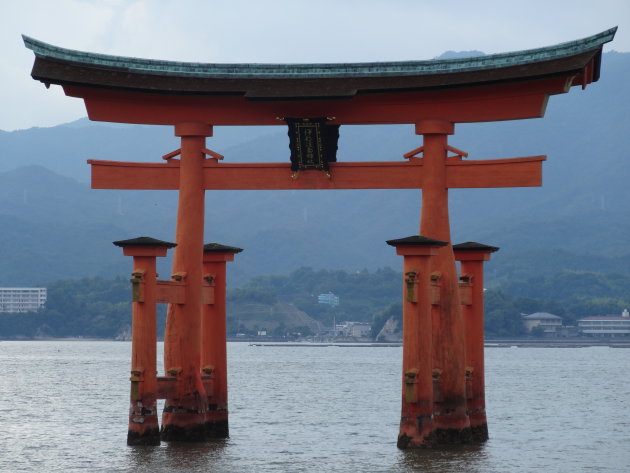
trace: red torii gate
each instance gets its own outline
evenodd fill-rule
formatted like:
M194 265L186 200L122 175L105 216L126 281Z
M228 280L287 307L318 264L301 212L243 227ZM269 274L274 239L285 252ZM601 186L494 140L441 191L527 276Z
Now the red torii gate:
M147 366L132 366L132 399L128 444L156 444L157 418L148 422L142 398L166 397L161 433L164 440L199 440L212 436L227 436L227 416L209 416L209 404L218 397L227 403L225 363L202 353L202 307L216 305L216 297L224 298L224 285L217 291L203 265L204 193L206 189L422 189L421 235L389 241L405 257L404 296L403 387L401 427L398 444L400 448L487 439L487 429L483 396L483 325L482 262L497 248L471 243L454 248L451 244L448 204L448 188L540 186L543 156L492 160L462 160L467 154L447 145L455 123L521 119L542 117L550 95L569 92L570 87L598 81L603 43L613 40L615 28L590 37L546 48L463 59L357 64L206 64L171 62L110 56L63 49L24 36L25 45L36 53L32 76L48 85L61 84L66 95L83 99L90 119L112 122L173 125L182 147L164 156L166 163L132 163L91 160L93 188L126 189L179 189L179 200L172 282L163 282L163 301L170 302L165 338L165 370L170 376L157 379L150 359ZM278 125L278 117L330 117L331 124L415 124L416 133L423 136L423 146L405 155L406 161L330 163L330 176L315 170L304 171L294 180L288 163L221 163L221 156L205 147L206 137L212 136L213 125ZM150 258L164 254L169 243L143 239L117 243L143 267L136 275L144 284L146 300L133 300L136 315L159 300L148 278L154 271ZM218 304L212 317L225 319L224 305ZM462 281L458 281L455 256L462 261ZM225 332L214 335L214 344L225 344ZM222 267L235 251L226 251ZM213 384L211 375L224 381Z

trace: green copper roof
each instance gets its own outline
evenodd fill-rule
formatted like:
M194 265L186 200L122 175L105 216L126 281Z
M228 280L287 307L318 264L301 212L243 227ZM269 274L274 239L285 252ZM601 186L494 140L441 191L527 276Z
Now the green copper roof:
M582 39L547 47L521 51L473 57L436 60L358 63L321 64L220 64L165 61L115 56L78 51L54 46L23 35L23 39L27 48L31 49L37 57L98 67L122 69L135 73L205 78L283 78L287 79L373 77L441 74L454 72L477 71L516 66L566 57L601 48L603 44L612 41L617 29L616 27L595 35Z

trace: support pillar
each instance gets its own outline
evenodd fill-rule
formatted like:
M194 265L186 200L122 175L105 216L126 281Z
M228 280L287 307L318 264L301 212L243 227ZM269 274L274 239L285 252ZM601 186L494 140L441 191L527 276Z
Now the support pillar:
M212 393L207 393L208 409L206 415L206 431L208 436L212 438L225 438L229 437L228 410L227 350L226 303L226 262L234 260L234 255L243 249L214 243L204 245L203 266L204 280L214 285L214 299L212 304L204 304L202 309L201 330L201 365L204 376L213 376Z
M435 427L433 417L433 387L432 372L433 352L432 348L431 281L431 259L437 255L440 248L448 243L419 236L413 236L401 239L386 241L390 245L396 247L397 254L404 256L403 289L403 370L401 420L397 446L402 449L413 447L425 447L436 443Z
M113 242L117 246L123 247L124 256L133 256L132 289L132 341L131 380L129 423L127 441L127 445L160 445L160 436L156 402L158 393L156 358L157 331L156 320L156 287L157 283L156 258L166 256L167 249L177 245L147 237L132 239Z
M433 340L434 368L440 388L440 395L434 404L435 433L439 443L465 443L471 440L470 426L466 405L464 330L459 296L458 279L452 247L450 243L440 249L436 257L432 259L434 277L439 278L439 306L434 309ZM429 238L451 242L448 206L447 166L448 135L454 133L454 123L440 120L426 120L416 124L416 134L423 134L423 158L422 207L421 216L420 233Z
M179 171L179 196L176 235L177 248L173 260L173 278L186 282L184 303L170 305L168 310L164 346L164 360L167 374L176 377L176 393L165 400L161 436L164 441L205 441L205 418L207 407L205 391L201 378L200 363L201 292L204 219L204 199L203 170L205 138L212 135L212 126L198 122L176 124L175 135L181 137L181 155Z
M488 430L485 406L484 330L484 277L483 262L490 260L490 254L499 248L472 242L453 245L456 260L461 262L460 279L466 279L471 287L470 303L462 306L464 319L466 342L466 369L469 374L471 383L471 390L468 401L468 411L473 441L484 441L488 439Z

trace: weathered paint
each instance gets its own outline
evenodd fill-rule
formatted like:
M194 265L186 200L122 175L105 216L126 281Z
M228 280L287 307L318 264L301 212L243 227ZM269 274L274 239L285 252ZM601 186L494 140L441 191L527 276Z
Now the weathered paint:
M157 408L158 389L156 344L157 343L156 308L155 302L156 286L156 257L166 255L167 248L156 246L151 247L133 246L122 247L125 255L133 256L133 287L142 293L142 297L133 298L132 307L132 351L131 362L129 423L127 441L127 445L160 445L160 437Z
M439 305L434 305L432 334L434 368L440 370L441 401L435 401L433 410L436 436L439 443L459 443L468 442L471 438L470 422L467 413L465 382L465 358L464 329L459 296L458 279L452 246L450 243L440 249L432 261L432 271L439 273ZM447 136L455 131L452 123L439 120L432 120L416 124L416 132L424 137L424 148L423 157L425 172L422 185L422 203L420 233L424 236L435 239L450 242L450 226L448 210L448 190L446 165L447 161Z
M234 252L204 252L203 261L203 274L210 276L214 289L214 301L212 305L204 304L202 309L201 330L201 367L213 376L213 391L207 393L208 408L205 421L206 430L209 436L215 438L224 438L229 436L228 415L228 398L226 336L226 263L234 259Z
M436 439L433 411L432 352L431 287L431 266L430 259L438 253L439 247L435 245L396 246L398 254L404 256L403 269L403 326L402 397L401 420L397 444L399 448L426 447L435 445Z
M455 250L455 257L460 263L460 274L468 279L471 287L471 304L462 306L464 320L466 343L466 367L470 383L470 391L467 404L473 441L485 441L489 437L486 413L485 396L484 328L484 279L483 262L490 259L490 253L497 250L491 247L485 249L460 251Z
M173 258L173 272L186 282L185 291L185 302L181 304L170 304L168 309L164 343L164 365L167 373L172 370L177 378L177 396L166 399L162 419L161 435L163 440L199 441L206 438L205 427L205 417L207 409L206 393L201 378L201 346L199 330L201 324L202 272L204 213L203 162L206 136L212 136L212 127L203 123L180 123L175 128L175 134L181 138L181 147L179 197L176 232L177 247Z

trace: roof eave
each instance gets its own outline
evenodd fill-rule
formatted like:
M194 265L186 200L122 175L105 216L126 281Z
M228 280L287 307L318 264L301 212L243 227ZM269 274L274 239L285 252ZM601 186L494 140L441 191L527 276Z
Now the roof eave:
M32 77L46 84L75 85L154 93L215 95L245 95L248 99L265 100L336 98L352 97L357 93L414 91L427 89L482 85L505 81L532 80L560 74L568 75L577 74L589 64L593 64L593 72L587 83L598 80L603 45L614 38L616 27L590 37L546 48L453 60L445 60L344 64L277 64L273 65L251 64L200 64L118 57L64 49L24 36L25 46L36 54ZM325 71L314 75L315 70Z

